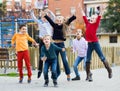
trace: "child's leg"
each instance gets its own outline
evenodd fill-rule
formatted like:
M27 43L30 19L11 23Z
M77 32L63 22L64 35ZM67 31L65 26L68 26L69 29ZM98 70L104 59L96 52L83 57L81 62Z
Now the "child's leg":
M40 58L39 60L38 69L38 77L37 75L38 79L41 75L43 67L43 62ZM41 38L39 41L39 53L41 50L41 48L44 44ZM41 52L40 55L41 57Z
M78 57L76 59L73 66L75 74L77 75L75 76L80 76L79 72L78 71L78 64L82 61L83 57L76 56Z
M60 76L61 72L59 62L59 57L58 59L59 55L59 51L56 51L57 59L57 69L56 67L57 73L57 78Z
M76 77L71 80L80 80L80 75L78 71L78 65L82 60L84 57L80 57L78 55L75 61L73 66Z
M57 74L56 69L57 63L57 59L53 60L52 61L51 67L52 73L52 77L54 86L57 86Z
M108 72L108 77L111 78L112 78L112 69L111 69L109 64L106 60L102 52L99 42L96 42L94 46L95 46L95 50L98 55L103 63Z
M45 81L44 85L45 87L48 86L49 81L48 72L48 71L50 64L51 63L47 62L47 59L44 64L44 79Z
M54 80L55 79L56 81L57 77L57 71L56 73L57 64L57 60L55 59L56 60L52 60L51 68L52 74L52 79Z
M85 71L86 69L86 57L85 55L83 62L83 67Z
M22 72L23 66L23 52L17 52L17 59L18 63L17 61L18 68L20 79L23 78L23 70Z
M24 58L27 69L28 73L28 78L31 78L32 72L31 71L31 67L30 60L29 51L27 50L25 51L24 52Z
M65 72L67 76L67 79L69 82L70 78L70 70L67 59L66 52L60 52L62 59L63 64L65 69ZM59 46L57 47L65 48L64 42L60 43L55 43L55 45ZM57 74L58 76L58 72L61 70L58 71L58 68L57 70ZM58 52L56 52L57 56L58 58ZM57 64L57 66L58 66L58 65Z
M92 74L90 70L90 64L92 53L94 49L93 47L93 43L88 43L87 55L86 64L86 73L87 75L86 80L90 81L89 82L93 81L92 76Z

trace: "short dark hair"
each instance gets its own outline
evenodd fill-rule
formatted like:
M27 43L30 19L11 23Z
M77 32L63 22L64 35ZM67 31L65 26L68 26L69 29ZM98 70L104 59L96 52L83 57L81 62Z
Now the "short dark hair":
M20 26L19 24L19 29L23 28L21 27L26 27L26 25L25 24L21 24Z

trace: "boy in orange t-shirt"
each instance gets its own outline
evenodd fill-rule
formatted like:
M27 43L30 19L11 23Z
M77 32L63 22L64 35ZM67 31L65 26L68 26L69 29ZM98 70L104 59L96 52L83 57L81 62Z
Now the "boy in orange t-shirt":
M17 62L18 68L20 79L19 78L19 83L22 83L23 79L23 70L22 72L23 64L23 59L24 59L28 74L28 83L32 82L31 81L31 76L32 74L31 69L30 65L31 66L30 62L30 58L28 48L28 40L32 42L36 45L37 44L34 39L33 39L29 36L27 32L27 28L26 25L20 25L19 30L19 32L13 35L11 42L12 43L12 47L15 47L16 44L17 58Z

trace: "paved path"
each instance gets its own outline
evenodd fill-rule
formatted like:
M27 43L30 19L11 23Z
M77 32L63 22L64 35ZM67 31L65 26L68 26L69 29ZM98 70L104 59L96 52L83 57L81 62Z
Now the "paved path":
M27 76L24 77L24 79L23 84L19 84L18 81L18 77L0 77L0 91L120 91L120 66L116 66L118 67L112 67L113 71L113 77L112 79L108 79L107 76L107 72L104 68L102 69L92 70L93 76L93 82L89 82L85 81L85 77L86 77L85 71L82 71L81 74L81 80L79 81L72 81L68 82L66 79L66 77L64 73L62 71L62 73L58 80L58 87L54 87L51 79L50 78L50 82L48 87L43 87L44 82L43 78L43 74L40 79L35 78L37 77L37 71L34 71L33 74L32 80L31 84L28 84L27 81ZM75 76L74 73L71 73L71 77L74 77Z

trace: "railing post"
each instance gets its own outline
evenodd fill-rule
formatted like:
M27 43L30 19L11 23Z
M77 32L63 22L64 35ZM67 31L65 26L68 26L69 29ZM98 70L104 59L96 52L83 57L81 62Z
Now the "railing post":
M115 58L114 60L115 56L114 54L115 52L115 47L113 45L112 50L112 65L114 68L115 64Z

